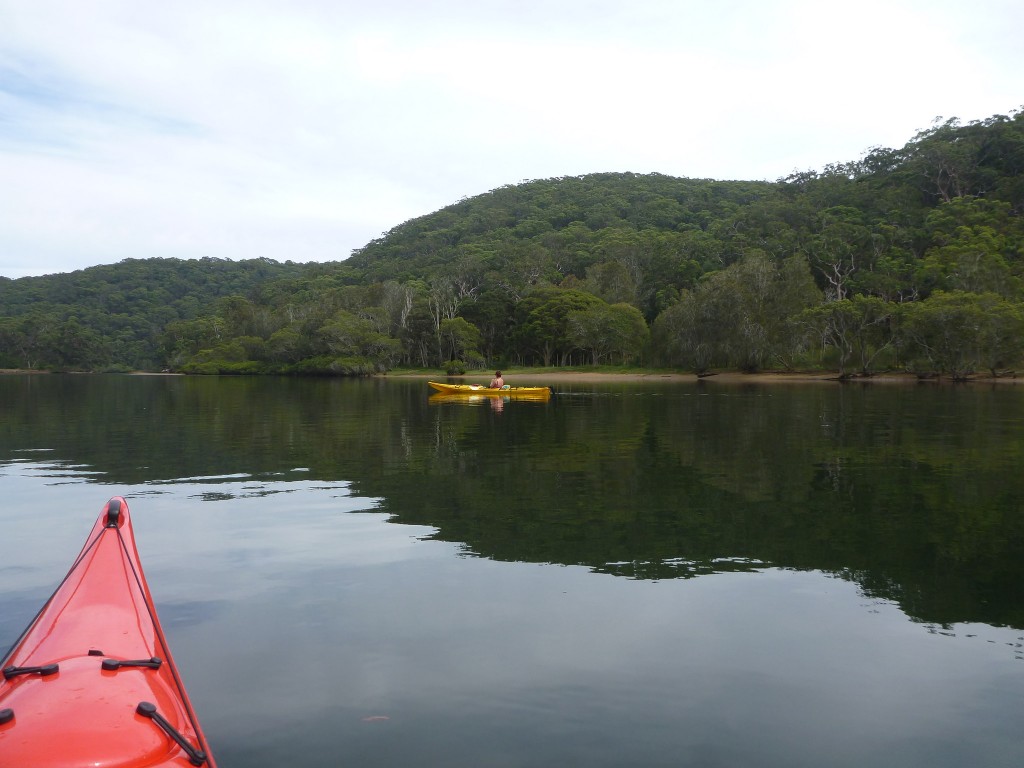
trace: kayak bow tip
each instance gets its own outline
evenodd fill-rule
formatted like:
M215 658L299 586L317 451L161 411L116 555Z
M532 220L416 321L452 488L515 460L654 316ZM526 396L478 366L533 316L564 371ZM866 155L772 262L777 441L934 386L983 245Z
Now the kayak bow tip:
M123 497L119 496L115 496L108 501L104 509L106 516L106 527L110 528L119 526L122 520L121 511L123 506L127 510L127 504Z

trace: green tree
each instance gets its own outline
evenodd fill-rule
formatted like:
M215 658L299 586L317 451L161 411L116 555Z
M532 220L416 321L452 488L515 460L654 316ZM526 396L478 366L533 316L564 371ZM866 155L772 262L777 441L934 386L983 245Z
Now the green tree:
M685 293L676 307L670 308L658 327L658 335L670 358L693 366L699 373L713 364L734 365L746 371L753 372L772 362L790 368L792 358L807 347L806 327L799 322L799 314L820 301L820 293L816 287L805 259L799 256L791 257L779 264L762 255L751 255L724 270L711 274L694 291Z
M160 335L158 344L159 356L164 365L176 370L190 357L211 343L222 338L223 323L210 317L191 320L180 320L168 323Z
M460 316L452 319L446 319L441 322L440 334L442 341L442 360L459 360L466 359L467 353L477 353L481 339L480 330Z
M722 296L719 292L699 290L684 291L676 302L661 313L656 320L653 331L657 347L667 364L691 369L698 374L706 373L716 365L727 364L726 326L723 322L727 310L716 301Z
M313 345L310 339L300 332L296 326L288 326L273 333L267 341L265 353L270 361L285 364L294 364L313 353Z
M62 369L93 370L105 366L111 360L106 340L94 329L83 325L76 317L72 316L58 325L53 343L53 353L56 364Z
M806 340L795 321L799 313L820 301L820 293L816 287L805 259L799 256L791 257L779 264L759 256L750 256L716 276L711 285L720 295L716 297L718 307L732 315L723 319L730 332L727 337L730 361L745 371L755 371L773 362L788 367L793 356L805 348Z
M513 303L506 293L500 290L493 290L481 294L479 299L466 307L464 313L465 319L477 328L480 334L480 340L477 348L483 355L486 360L490 361L504 354L510 346L510 327L514 311Z
M942 373L947 373L955 380L962 381L981 366L994 372L1001 366L1019 361L1024 337L1024 313L1020 304L1008 301L995 294L975 294L958 291L949 293L938 291L926 300L905 305L902 309L901 333L912 355Z
M976 130L977 124L962 126L956 117L941 122L939 117L932 127L918 133L912 141L913 149L913 164L924 180L923 191L947 203L955 198L974 194L982 183L983 173L979 170L980 153L984 132Z
M589 293L577 290L555 290L542 295L538 295L520 304L520 310L526 313L525 318L517 330L516 339L520 347L531 351L540 356L545 366L550 366L557 356L559 365L567 365L570 354L576 347L569 335L569 316L574 312L578 312L599 304L601 300Z
M17 361L17 366L32 370L57 363L57 344L60 322L55 316L38 312L27 315L5 319L0 326L0 344L6 354Z
M649 331L643 316L636 307L624 302L612 305L601 303L580 311L571 312L567 318L569 339L579 348L590 353L592 365L599 365L603 359L618 357L624 364L640 357L649 339Z
M1008 258L1019 264L1022 256L1018 222L1010 216L1010 204L974 198L959 198L941 205L929 214L926 223L933 245L926 252L920 266L923 283L930 288L948 291L958 290L974 293L995 292L1007 297L1021 296L1021 279L1014 273Z
M609 304L624 302L635 304L638 300L639 287L636 274L631 272L627 266L621 261L608 261L593 265L588 269L586 285L588 291L594 294Z
M826 297L838 302L849 297L858 270L870 266L870 246L872 238L870 229L863 224L864 212L850 206L835 206L822 211L818 218L819 231L810 240L809 247L816 269L824 281Z
M824 343L836 349L839 356L839 373L842 378L848 375L847 367L851 360L856 360L860 373L865 376L870 374L873 361L893 344L892 320L897 308L879 297L857 295L848 299L828 302L804 311L803 316L821 337Z
M356 359L369 364L376 370L384 370L393 365L400 355L401 346L399 341L375 331L371 322L364 318L358 317L344 310L339 310L331 320L320 328L318 332L329 353L336 358L347 359Z

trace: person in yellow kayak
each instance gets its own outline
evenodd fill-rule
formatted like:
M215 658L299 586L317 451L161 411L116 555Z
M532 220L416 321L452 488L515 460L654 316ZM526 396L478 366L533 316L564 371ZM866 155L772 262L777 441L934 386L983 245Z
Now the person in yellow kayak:
M501 389L506 386L500 370L495 372L495 376L491 381L489 387L493 389Z

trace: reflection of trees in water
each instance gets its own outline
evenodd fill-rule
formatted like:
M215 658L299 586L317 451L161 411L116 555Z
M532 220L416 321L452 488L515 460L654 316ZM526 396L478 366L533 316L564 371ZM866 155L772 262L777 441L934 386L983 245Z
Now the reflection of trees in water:
M667 579L772 566L824 571L857 582L867 595L895 601L911 616L940 625L969 620L1024 627L1024 518L1019 513L1024 494L1017 398L1012 390L861 386L775 387L700 386L599 392L538 403L506 403L500 414L491 408L429 407L423 382L262 379L207 379L51 376L0 380L0 456L24 446L53 448L52 458L91 466L108 482L132 483L237 473L268 474L304 467L312 480L347 480L356 494L384 499L380 507L398 522L434 526L440 539L463 543L469 553L501 560L572 564L630 578Z

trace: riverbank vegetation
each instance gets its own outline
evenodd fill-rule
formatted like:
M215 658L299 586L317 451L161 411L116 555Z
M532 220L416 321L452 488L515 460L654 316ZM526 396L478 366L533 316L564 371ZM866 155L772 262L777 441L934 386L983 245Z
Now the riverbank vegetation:
M67 274L0 281L0 367L94 370L164 369L192 373L266 373L360 375L402 367L438 368L454 373L497 367L629 365L693 371L822 369L848 376L895 370L963 379L978 371L992 376L1014 370L1024 356L1024 112L970 123L939 121L898 149L873 148L860 159L767 182L675 178L658 174L612 173L531 181L495 190L399 225L342 261L324 264L270 261L135 259Z

